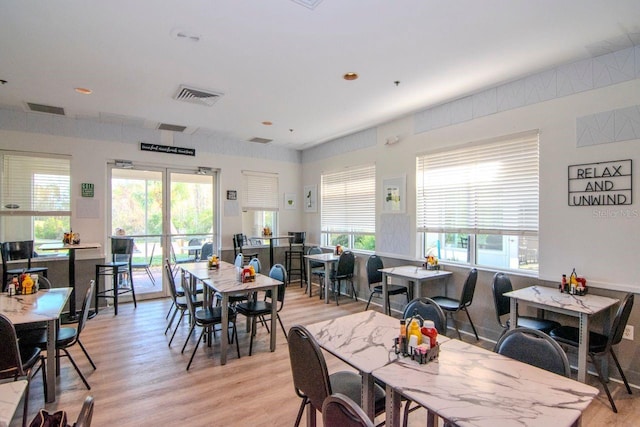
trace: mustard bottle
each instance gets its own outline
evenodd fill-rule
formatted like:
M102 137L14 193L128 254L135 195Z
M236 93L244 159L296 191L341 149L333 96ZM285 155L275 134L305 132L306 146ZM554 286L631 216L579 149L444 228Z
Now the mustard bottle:
M419 323L417 319L413 319L410 324L409 327L409 339L411 342L411 337L415 336L417 342L416 346L421 344L422 342L422 336L421 329Z

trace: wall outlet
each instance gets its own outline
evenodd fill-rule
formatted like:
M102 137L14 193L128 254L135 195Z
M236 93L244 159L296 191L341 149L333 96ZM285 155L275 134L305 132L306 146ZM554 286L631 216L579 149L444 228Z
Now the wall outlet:
M622 339L625 339L633 341L634 339L634 326L630 325L627 325L625 328Z

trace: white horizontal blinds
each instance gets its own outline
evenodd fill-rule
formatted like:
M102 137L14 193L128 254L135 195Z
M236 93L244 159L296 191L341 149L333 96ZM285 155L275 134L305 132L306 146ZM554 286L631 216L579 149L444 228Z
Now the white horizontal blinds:
M375 165L353 168L346 170L322 175L321 192L321 224L323 232L342 233L358 232L363 233L375 233Z
M471 145L449 151L438 152L417 157L417 227L419 231L461 233L522 235L538 233L539 178L539 155L538 132L494 142Z
M0 153L2 160L2 174L0 214L9 215L19 214L26 215L54 215L63 216L71 214L70 159L66 157L54 157L32 156L24 154L18 154Z
M243 171L243 181L242 208L246 210L254 210L277 211L279 208L278 174L247 171Z

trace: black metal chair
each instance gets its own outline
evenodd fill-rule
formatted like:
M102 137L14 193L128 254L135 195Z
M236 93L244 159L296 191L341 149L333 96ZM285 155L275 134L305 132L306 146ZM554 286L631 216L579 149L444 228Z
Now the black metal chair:
M496 317L499 324L503 329L501 336L505 334L510 329L510 320L508 317L504 323L501 317L510 314L510 299L502 294L512 291L513 289L510 279L506 274L499 272L494 275L492 283L492 288ZM517 326L525 328L539 330L547 334L553 329L562 326L559 322L536 317L524 316L517 315Z
M437 296L432 298L444 311L449 316L452 318L454 325L460 339L462 339L457 322L453 314L463 310L467 316L477 340L479 340L477 332L469 314L468 309L472 302L475 290L477 279L477 269L472 268L469 272L462 289L462 291L460 299L455 299L442 296Z
M2 280L2 291L4 292L8 282L10 275L19 275L24 272L28 273L39 274L47 278L48 268L46 267L32 267L32 258L36 255L34 251L34 240L28 240L24 241L3 242L0 247L3 271ZM26 261L26 267L22 268L8 268L8 261L16 261L18 260Z
M344 251L339 258L336 269L332 271L331 280L333 290L336 300L336 304L339 305L340 288L342 281L348 281L351 286L351 293L353 298L356 299L356 294L353 281L353 277L355 266L355 255L350 251Z
M369 257L366 264L367 277L370 294L365 310L367 310L374 295L378 295L382 297L383 291L382 281L383 279L383 274L378 270L384 268L382 259L378 256L374 254ZM405 286L387 283L387 307L388 315L391 315L390 296L404 294L407 299L407 303L409 303L409 295L408 288Z
M311 279L313 276L317 276L319 281L320 288L321 290L324 283L325 271L323 262L314 261L310 261L309 266L311 273ZM321 254L323 253L322 248L315 246L308 249L308 255ZM307 289L310 297L312 296L312 292L311 281L307 285Z
M566 354L559 344L545 333L539 330L518 327L503 334L495 346L494 351L508 357L566 377L570 377L570 365Z
M589 343L588 354L596 370L599 380L602 384L612 408L613 412L617 413L617 409L602 371L600 360L610 354L616 365L622 379L629 395L632 391L615 353L613 347L620 343L632 309L634 301L634 294L628 293L619 306L611 325L609 334L607 335L589 331ZM579 348L579 328L568 326L562 326L555 329L550 332L551 337L560 343L576 348Z
M239 254L243 254L243 259L245 263L248 263L250 259L254 258L258 258L258 253L256 252L251 253L243 251L243 248L247 242L246 236L243 233L233 234L234 258Z
M315 425L316 410L321 412L325 399L335 393L344 394L360 406L362 399L362 379L360 375L351 371L340 371L329 375L326 363L321 349L307 329L299 325L295 325L288 332L288 345L294 388L296 393L302 400L296 419L295 426L299 426L305 407L309 405L307 416L307 425ZM375 385L375 415L384 412L385 392L379 385Z
M44 358L39 347L35 346L19 346L13 323L4 315L0 313L0 379L5 379L12 378L16 380L21 377L25 377L27 381L27 385L24 394L23 417L23 427L27 426L29 389L32 377L37 371L33 369L39 361L42 370L44 391L46 400L47 392L46 371Z
M118 315L118 297L123 294L132 293L134 305L137 309L137 304L133 279L131 274L132 268L132 258L134 243L133 237L112 237L111 240L112 261L96 265L95 270L95 282L96 286L95 299L95 312L98 313L99 309L99 298L112 299L114 302L114 314ZM109 289L105 280L104 290L99 290L100 276L112 276L112 287ZM128 276L129 284L121 284L121 277L125 272Z
M167 276L168 285L173 304L173 314L170 319L165 330L165 336L169 330L178 312L180 312L180 316L170 339L168 346L170 347L177 331L188 309L185 293L181 286L178 292L171 269L171 266L168 259L165 262L164 268ZM203 299L196 299L193 304L197 307L203 307Z
M356 404L352 399L340 393L335 393L325 399L322 406L323 424L324 427L374 427L374 425L361 407Z
M150 269L152 264L155 250L156 244L154 243L151 250L149 259L148 261L136 263L132 262L131 266L132 270L141 269L145 270L146 273L154 286L157 284Z
M249 356L252 355L253 340L256 333L257 319L260 319L261 323L264 324L268 332L275 333L275 331L269 331L268 323L271 319L265 317L271 315L273 304L278 302L277 313L282 310L284 303L287 279L287 273L285 268L280 264L275 264L271 269L268 276L282 282L278 287L277 301L274 301L270 290L265 291L264 301L249 300L245 302L239 303L235 305L237 313L245 316L251 320L252 324L250 342ZM286 339L287 334L279 314L276 315Z
M287 283L290 283L291 278L294 274L300 276L300 286L301 288L306 281L306 267L304 259L305 250L306 232L288 232L289 238L289 249L285 251L285 268L288 273L287 278Z
M214 248L213 243L209 242L203 244L201 250L200 255L200 259L203 260L208 260L214 253Z

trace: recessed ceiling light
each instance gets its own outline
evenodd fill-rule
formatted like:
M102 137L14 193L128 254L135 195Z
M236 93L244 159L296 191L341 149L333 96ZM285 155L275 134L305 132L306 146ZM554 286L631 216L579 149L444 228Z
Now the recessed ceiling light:
M262 124L266 126L271 126L273 123L270 121L263 121Z
M345 80L350 81L358 79L358 74L354 72L348 72L344 74L343 77Z
M92 94L92 90L87 88L78 87L74 89L77 93L78 93L86 95Z

